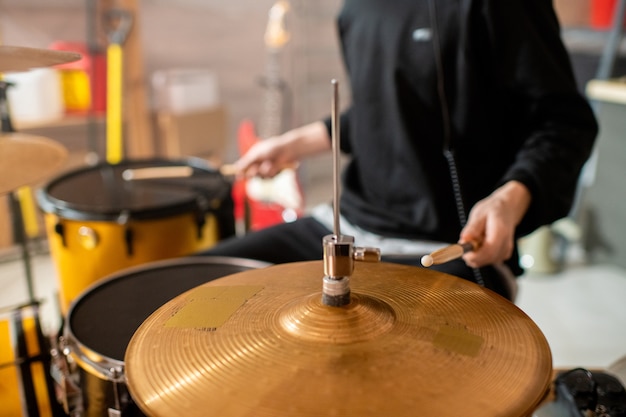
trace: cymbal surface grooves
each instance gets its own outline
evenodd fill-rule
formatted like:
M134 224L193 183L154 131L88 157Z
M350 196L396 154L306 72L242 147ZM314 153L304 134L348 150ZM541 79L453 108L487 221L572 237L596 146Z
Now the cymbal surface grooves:
M278 265L224 277L191 290L172 300L152 314L136 332L126 351L127 378L132 396L145 413L152 417L176 415L195 416L416 416L529 416L547 391L552 375L551 354L546 339L534 323L518 308L493 292L454 277L425 269L385 263L359 263L352 278L352 297L349 306L329 307L321 304L322 261ZM202 311L214 311L217 302L222 304L227 317L219 326L199 328L179 322L176 326L166 324L195 300L210 286L230 294L230 298L204 299ZM245 301L236 297L247 293Z

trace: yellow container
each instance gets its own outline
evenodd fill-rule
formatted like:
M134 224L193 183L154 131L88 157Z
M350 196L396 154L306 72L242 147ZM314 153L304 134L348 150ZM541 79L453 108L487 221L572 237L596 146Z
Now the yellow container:
M60 71L64 104L66 111L88 111L91 105L91 92L89 75L84 70L74 69L64 69Z

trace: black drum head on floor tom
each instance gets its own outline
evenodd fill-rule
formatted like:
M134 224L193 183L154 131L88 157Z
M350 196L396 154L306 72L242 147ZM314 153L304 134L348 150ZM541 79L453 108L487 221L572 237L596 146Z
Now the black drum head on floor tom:
M266 266L263 262L235 258L219 257L198 257L156 262L112 276L87 290L73 303L68 313L67 331L70 337L86 349L102 356L123 362L126 348L135 331L150 314L176 296L188 290L218 278L255 268Z

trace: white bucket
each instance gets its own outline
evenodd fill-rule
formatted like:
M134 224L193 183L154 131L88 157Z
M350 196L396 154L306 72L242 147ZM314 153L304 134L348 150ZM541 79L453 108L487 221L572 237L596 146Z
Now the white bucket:
M13 122L39 123L48 122L62 118L64 114L64 106L61 79L57 69L49 68L38 68L26 72L10 73L5 74L4 80L13 84L7 91L8 102L11 118Z

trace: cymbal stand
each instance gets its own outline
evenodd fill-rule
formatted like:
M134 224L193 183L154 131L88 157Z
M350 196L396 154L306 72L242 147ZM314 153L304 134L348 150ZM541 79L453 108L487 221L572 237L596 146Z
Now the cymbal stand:
M339 172L340 160L339 104L338 80L332 80L333 91L331 125L333 160L333 194L334 234L323 236L324 279L323 277L322 303L329 306L338 307L350 304L350 280L354 267L354 261L379 262L381 257L379 248L354 247L354 237L340 234L340 210L339 206L340 194L340 176Z
M9 111L7 91L9 87L13 86L14 84L6 81L0 80L0 108L1 130L3 132L14 132L15 130L12 124Z
M33 282L32 274L30 253L28 249L27 235L24 224L21 204L15 192L9 192L10 209L12 213L13 225L13 232L15 241L19 243L21 249L25 272L29 301L31 303L36 303ZM15 132L11 121L7 93L7 89L13 84L0 80L0 112L1 128L2 132Z

